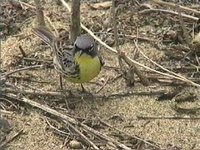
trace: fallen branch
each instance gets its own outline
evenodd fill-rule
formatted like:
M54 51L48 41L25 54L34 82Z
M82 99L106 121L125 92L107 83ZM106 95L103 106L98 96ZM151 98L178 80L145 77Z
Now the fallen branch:
M42 65L36 65L34 66L30 66L22 68L17 69L9 72L4 73L1 75L6 77L4 78L8 77L8 76L13 74L19 72L23 71L28 70L39 68L45 67Z
M35 58L24 57L23 60L33 62L46 63L52 65L53 64L53 60L37 59Z
M93 98L105 98L116 99L116 97L125 97L134 95L140 96L138 95L142 96L140 95L147 96L155 95L157 96L161 94L166 93L166 90L159 90L157 91L149 91L135 92L119 93L115 93L107 95L109 96L103 95L93 95ZM15 86L14 88L13 86L14 89L7 88L5 91L7 93L12 93L17 94L17 93L33 95L38 96L52 96L63 97L63 94L61 92L49 91L43 91L39 90L41 91L35 90L23 90L20 88ZM77 95L69 96L65 97L68 98L73 98L80 99L84 96L80 94Z
M181 120L179 119L189 120L187 119L195 120L200 119L200 117L188 117L184 116L186 117L176 116L137 116L137 119L142 119L147 120L145 119L149 120L152 119L150 120L154 119L152 120L159 119L172 119L177 120L177 119Z
M21 45L19 45L19 49L23 57L26 57L26 54Z
M65 135L69 136L70 134L70 133L63 131L57 128L50 123L47 117L45 117L45 120L46 122L49 126L51 128L59 134L62 135L64 135L67 136Z
M152 72L157 72L159 74L169 77L177 79L184 82L188 83L197 87L200 87L200 85L196 83L195 83L192 81L179 74L173 72L169 70L158 64L146 56L140 49L136 42L135 41L135 45L137 49L143 56L144 57L152 63L154 64L163 70L171 74L164 73L159 71L158 72L155 70Z
M57 96L62 97L62 93L61 92L47 91L42 91L36 90L38 91L34 90L20 90L20 88L16 90L15 88L15 90L13 89L8 88L4 91L7 93L20 93L34 95L39 96L37 95L44 96Z
M73 118L72 118L65 114L63 114L45 105L43 105L41 104L26 98L27 97L22 96L20 99L17 98L18 96L14 94L9 94L9 96L18 101L26 103L32 106L40 109L55 116L65 120L70 123L81 127L85 130L91 133L96 136L101 138L109 142L111 142L118 146L117 147L127 150L131 150L132 149L123 144L108 136L104 134L99 132L100 131L95 130L92 128L84 124L79 122Z
M45 21L44 18L48 21L49 25L54 29L56 37L58 34L58 32L54 25L52 23L49 17L47 15L46 16L42 10L41 6L39 6L39 13L38 11L38 7L36 3L36 7L29 4L25 2L19 1L20 4L30 8L34 9L34 13L36 10L37 16L37 20L39 24L40 25L44 26L45 25ZM38 0L34 1L37 3ZM19 2L17 0L14 1Z
M182 29L184 38L188 45L190 44L189 33L188 34L187 29L181 14L181 10L179 5L177 4L176 8L177 8L179 19L180 25Z
M21 134L22 134L24 129L22 129L16 133L11 137L7 139L6 138L6 142L5 140L0 146L0 149L4 149L6 145L7 144L12 141L16 138Z
M9 115L7 114L12 115L13 113L13 112L0 109L0 114L4 114Z
M153 38L154 37L149 38L151 37L147 37L139 36L138 34L138 36L126 34L118 33L118 35L120 39L124 39L124 37L126 37L130 39L131 40L137 39L142 41L146 41L154 43L158 43L158 40ZM97 34L114 35L113 33L103 32L94 32Z
M160 147L152 143L151 143L148 141L138 137L139 136L131 135L129 134L113 126L112 126L99 118L100 122L105 125L111 129L113 129L117 131L126 135L127 136L138 140L144 142L144 143L149 145L155 148L161 149L160 148Z
M41 3L40 0L34 0L36 7L36 13L38 26L45 26L44 14L43 13L42 7L40 3Z
M176 9L176 4L168 2L165 2L161 0L152 0L152 2L157 4L169 6L170 7ZM200 15L200 11L198 11L194 9L189 8L184 6L180 6L181 11L190 12L195 14Z
M170 14L175 15L179 16L177 15L179 15L178 12L172 11L173 10L159 9L146 9L139 12L140 15L144 14L148 14L154 12L161 12ZM187 19L191 19L193 22L197 22L199 19L200 18L189 15L181 13L181 16Z
M90 145L96 150L99 150L99 148L88 138L76 128L70 123L64 120L63 121L67 124L68 124L70 128L71 128L79 135L80 135L81 138L85 140L83 141L85 141Z

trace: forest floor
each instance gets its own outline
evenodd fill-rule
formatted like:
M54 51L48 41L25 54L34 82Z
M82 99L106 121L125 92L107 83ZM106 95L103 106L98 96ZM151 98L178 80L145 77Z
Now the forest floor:
M85 94L80 92L80 85L71 83L64 79L63 83L66 94L65 96L60 92L59 75L52 66L52 52L49 47L32 34L31 30L36 24L36 15L34 7L34 2L31 0L28 5L13 5L6 1L0 4L4 23L1 24L3 29L2 32L3 37L1 45L1 54L3 73L8 73L14 70L27 67L36 66L35 68L13 73L7 76L6 83L10 86L0 99L1 117L7 120L11 128L3 140L0 137L0 145L5 143L9 138L13 139L4 145L5 150L48 150L73 149L77 148L82 149L92 149L71 127L54 116L38 108L17 100L23 97L49 107L76 120L121 143L132 149L163 149L176 150L183 149L185 150L200 149L200 89L191 84L160 74L136 65L143 75L148 79L150 84L147 86L143 85L139 78L135 73L135 81L134 85L128 85L122 75L118 63L118 57L103 46L102 45L100 51L105 61L105 65L98 76L89 83L84 84L85 89L91 94ZM161 65L172 72L183 76L191 81L200 84L199 61L199 53L192 51L185 37L180 20L182 19L188 33L188 37L191 42L196 20L183 17L180 19L179 15L167 13L159 11L150 11L146 13L144 10L155 9L169 10L176 11L176 8L172 9L165 5L156 4L152 2L139 4L126 1L117 4L117 25L119 36L119 49L131 58L138 62L158 71L165 72L161 68L149 61L151 60ZM84 1L81 5L81 22L103 41L110 46L114 48L114 40L111 9L111 5L100 2L98 3L87 3ZM69 35L70 14L64 6L56 1L50 0L44 0L42 3L49 28L55 32L55 28L61 35ZM86 136L101 149L119 149L114 142L96 137L76 124L75 127ZM200 5L189 4L181 4L189 8L200 10ZM186 11L188 15L195 16L192 11ZM67 94L67 90L71 90L73 96ZM146 59L142 54L144 53L150 59ZM20 134L16 137L12 138L16 133ZM1 130L4 123L0 123ZM41 64L46 67L40 67Z

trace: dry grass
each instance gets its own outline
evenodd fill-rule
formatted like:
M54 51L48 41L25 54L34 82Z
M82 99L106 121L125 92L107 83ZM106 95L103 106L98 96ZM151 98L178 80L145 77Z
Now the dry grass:
M149 120L138 120L136 116L187 116L187 114L179 114L171 108L171 101L157 101L157 96L144 96L135 94L130 96L117 96L113 98L91 98L83 97L83 99L74 100L68 100L74 103L74 109L69 111L74 117L78 117L92 119L98 117L116 127L132 135L137 135L143 138L154 142L165 148L170 144L178 146L184 149L200 149L200 120L171 120L167 119ZM20 105L19 110L11 115L4 115L12 126L14 131L20 130L23 126L24 132L20 136L10 143L6 149L11 150L20 150L24 149L35 150L50 150L67 149L61 148L64 142L64 138L57 135L47 129L47 125L44 119L44 114L40 111L25 105ZM22 24L20 33L26 38L19 40L20 36L9 35L2 43L2 49L3 69L7 71L22 67L21 58L21 54L18 47L21 46L30 57L34 57L40 59L46 59L50 60L52 54L49 48L41 43L38 39L32 35L30 31L34 24L34 12L30 18L24 18L24 20L30 20ZM17 85L22 85L28 88L35 88L40 90L59 91L59 82L58 73L53 69L26 71L16 75L20 77L24 76L29 77L33 80L48 82L46 83L40 83L27 81L9 80L9 82L13 82ZM170 90L174 88L173 86L167 86L152 82L149 87L145 87L137 82L134 87L127 87L122 77L106 84L104 88L100 91L99 95L109 95L118 93L137 92L164 90ZM90 10L87 5L83 4L86 9L81 9L82 17L82 21L93 31L100 32L105 30L104 22L110 15L108 10ZM45 13L49 16L54 26L58 29L69 30L69 15L63 6L59 6L49 0L44 6ZM99 76L92 81L100 84L85 84L85 87L89 92L94 93L101 87L102 81L110 80L120 75L113 69L109 69L103 68ZM156 62L160 63L169 62L165 52L157 49L154 45L147 42L139 42L139 45L144 49L144 53ZM28 96L29 98L48 105L56 109L66 108L65 102L55 97ZM151 21L147 27L136 14L134 18L139 27L139 31L146 33L145 36L151 36L152 33L148 35L148 30L152 31L159 32ZM133 56L134 45L133 41L123 38L120 47L129 57ZM117 67L117 59L108 53L102 48L101 50L106 62L106 66ZM136 30L133 25L123 23L119 25L120 32L128 34L134 34ZM74 92L80 94L77 91L80 87L65 80L64 85L66 89L70 89ZM127 20L131 18L130 11L126 13L122 11L119 20ZM200 90L193 87L182 87L187 91L191 91L200 97ZM149 66L154 67L146 61L139 55L136 60ZM113 134L107 127L100 130L109 135ZM115 115L120 116L121 119L110 119ZM197 98L195 105L200 107L199 99ZM99 35L104 39L108 39L108 35ZM163 30L166 28L158 26ZM190 102L189 105L194 103Z

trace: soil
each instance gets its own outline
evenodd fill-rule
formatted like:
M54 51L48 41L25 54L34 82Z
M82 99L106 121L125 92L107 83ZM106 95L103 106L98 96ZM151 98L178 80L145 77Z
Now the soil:
M139 137L144 140L159 146L162 149L177 149L196 150L200 149L200 119L194 119L200 115L199 110L192 113L185 111L191 109L200 107L200 89L191 85L185 84L174 79L168 78L141 67L137 67L150 82L150 86L144 86L137 75L135 75L135 83L131 86L127 85L118 65L118 60L116 55L108 51L102 45L100 51L105 61L105 65L98 76L89 83L84 84L84 88L91 94L82 94L80 85L69 82L63 78L63 83L65 91L70 90L75 97L71 96L62 97L52 96L45 96L30 94L24 94L27 98L50 107L58 111L71 116L84 122L95 129L131 147L131 149L156 149L143 145L148 145L132 139L126 134ZM161 13L138 14L137 12L142 10L150 6L170 10L168 7L160 6L150 2L144 5L126 1L117 5L117 22L119 37L119 49L123 51L129 57L145 65L157 70L161 70L146 59L137 51L133 37L138 34L139 38L137 43L141 51L152 60L176 73L180 74L199 83L199 71L195 68L200 66L197 61L198 53L189 55L186 60L187 46L181 28L178 16ZM26 90L49 91L60 91L59 78L58 72L47 61L52 62L52 53L51 49L32 34L31 30L37 23L35 9L29 7L34 5L34 1L27 1L31 6L18 7L7 2L1 3L4 24L2 33L3 37L1 45L1 55L3 72L7 72L28 66L45 64L45 68L30 69L13 74L5 81ZM71 145L71 141L77 141L81 143L81 149L91 149L72 131L57 119L41 110L24 103L2 97L0 103L1 110L7 110L8 112L2 111L0 116L8 121L11 127L11 131L6 136L7 140L23 128L23 132L7 144L3 149L8 150L55 150L74 149ZM111 17L111 11L103 7L94 8L94 3L89 3L84 1L81 5L81 17L82 23L92 31L106 43L114 48L114 40ZM46 0L42 2L46 17L47 26L52 29L56 28L59 33L65 35L69 35L70 14L64 6L56 1ZM195 96L184 102L177 102L179 109L174 109L173 106L178 95L187 95L188 93ZM101 149L118 149L110 143L103 144L98 140ZM176 91L175 97L165 99L161 101L161 96L172 91ZM184 19L188 31L193 28L194 22ZM187 7L194 7L198 10L200 6L188 3L183 5ZM45 60L46 62L29 61L25 58L33 58L39 60ZM27 56L23 57L19 47L23 49ZM113 128L103 125L100 120L111 125ZM123 134L118 132L116 128L123 131ZM183 119L177 119L172 117L179 117ZM182 111L179 108L187 108ZM62 131L69 134L61 134ZM187 67L191 70L185 70Z

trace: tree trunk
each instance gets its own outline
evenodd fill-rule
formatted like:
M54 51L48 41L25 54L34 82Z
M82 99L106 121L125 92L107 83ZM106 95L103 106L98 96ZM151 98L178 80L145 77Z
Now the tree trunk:
M1 44L0 47L0 98L2 93L3 95L3 86L2 73L2 64L1 51ZM1 42L1 41L0 40L0 42Z
M71 34L70 32L70 39L73 44L76 39L78 35L79 36L81 31L80 28L80 0L72 0L71 13L71 24L70 28L71 26L70 30Z
M45 21L44 17L43 8L42 8L40 0L34 0L36 7L36 13L38 26L45 26Z

